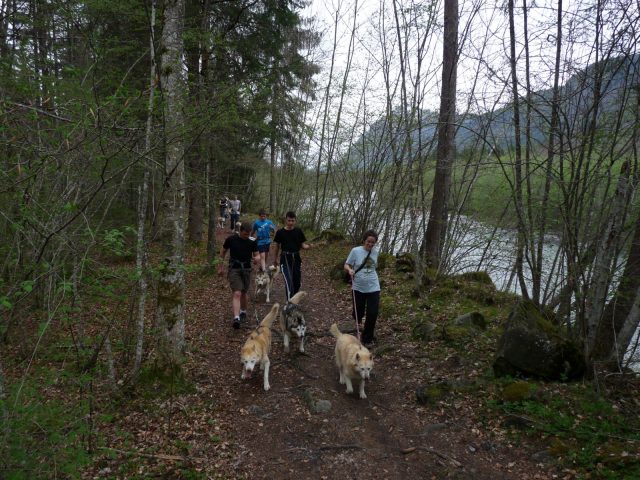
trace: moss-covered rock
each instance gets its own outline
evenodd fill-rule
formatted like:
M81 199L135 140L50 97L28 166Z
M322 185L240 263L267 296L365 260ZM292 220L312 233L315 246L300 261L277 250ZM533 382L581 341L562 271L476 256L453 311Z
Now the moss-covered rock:
M327 229L322 231L319 235L312 240L313 243L322 242L329 243L327 244L336 243L347 242L345 235L341 232L337 230L333 229Z
M411 273L415 272L415 260L412 254L408 252L399 253L396 257L395 262L396 270L400 272Z
M579 378L584 374L585 364L579 347L565 332L550 321L548 316L544 314L530 301L521 301L513 309L504 327L504 331L498 342L497 352L493 364L494 374L499 377L508 375L515 376L522 374L553 380L563 380Z
M451 324L446 324L441 328L442 339L447 342L456 343L464 342L474 337L478 334L477 329L466 326L462 326Z
M378 257L378 261L377 270L380 271L385 269L389 266L392 265L395 258L392 254L381 252Z
M347 279L348 275L344 269L344 261L339 262L335 264L334 263L329 272L330 279L344 281L342 282L347 283Z
M487 326L487 322L485 318L481 313L475 311L462 315L454 320L453 325L459 326L479 329L480 330L486 330Z
M425 341L429 341L433 339L436 334L437 326L431 322L425 321L420 321L413 326L412 333L412 339L417 340Z
M530 383L525 381L517 381L507 385L503 388L502 395L502 400L505 402L520 402L526 400L531 399L535 390L535 386Z
M465 272L455 277L463 281L480 283L485 285L489 285L495 288L495 286L491 278L487 272L483 271L479 271L475 272Z
M441 382L441 383L425 385L421 386L416 389L416 400L419 404L424 405L433 405L446 396L450 389L450 387L446 382Z

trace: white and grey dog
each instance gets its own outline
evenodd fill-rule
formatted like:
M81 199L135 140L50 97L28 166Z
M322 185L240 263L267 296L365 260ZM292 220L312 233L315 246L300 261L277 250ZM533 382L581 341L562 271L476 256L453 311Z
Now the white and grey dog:
M306 323L304 315L299 302L308 294L304 291L298 291L280 311L280 321L283 337L284 351L289 353L289 337L296 336L299 340L299 351L304 353L304 343L306 331Z
M258 295L265 294L266 303L270 303L270 292L273 281L274 276L278 273L280 267L273 266L269 266L266 271L258 271L255 277L255 296L257 299Z

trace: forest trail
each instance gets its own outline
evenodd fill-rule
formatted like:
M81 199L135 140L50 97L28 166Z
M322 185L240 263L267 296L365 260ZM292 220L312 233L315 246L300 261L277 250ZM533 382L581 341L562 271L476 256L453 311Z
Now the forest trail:
M366 384L367 399L360 400L356 392L348 396L340 383L333 358L334 339L329 333L329 326L336 321L342 330L355 327L350 318L350 291L346 288L336 291L328 275L320 247L303 252L303 289L309 293L303 304L309 332L305 354L297 353L297 341L293 343L290 354L284 354L279 326L274 329L270 375L271 391L263 391L261 373L248 380L241 380L240 349L257 318L262 319L272 306L250 298L248 322L239 331L231 328L230 293L226 279L218 276L189 281L187 292L187 341L190 347L186 367L188 378L195 383L195 392L154 403L141 399L136 411L114 421L114 428L128 429L143 472L163 472L163 478L186 478L185 470L201 472L203 478L296 479L411 479L415 478L532 479L554 478L548 467L531 461L531 453L488 430L477 421L482 403L479 398L451 399L432 406L420 406L414 398L417 386L449 378L465 380L456 358L449 358L432 365L412 342L406 325L392 325L380 317L372 381ZM97 468L114 465L127 449L117 442L106 447L117 454L110 462L106 458ZM270 300L282 303L285 297L282 276L277 276ZM309 399L330 401L331 409L325 413L311 413ZM229 232L218 230L218 246Z

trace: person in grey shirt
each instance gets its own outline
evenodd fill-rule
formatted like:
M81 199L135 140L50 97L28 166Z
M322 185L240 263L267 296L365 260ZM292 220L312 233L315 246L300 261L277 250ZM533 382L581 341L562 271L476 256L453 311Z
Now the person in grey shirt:
M363 345L370 346L375 342L374 330L378 315L380 298L380 284L376 270L379 250L374 248L379 236L374 230L367 230L363 235L362 240L363 244L352 249L344 265L344 269L350 277L353 291L353 305L352 314L360 326L366 312L366 319L361 338Z
M231 223L230 227L232 231L235 229L236 224L240 219L241 203L236 194L233 200L229 201L231 211L230 213Z

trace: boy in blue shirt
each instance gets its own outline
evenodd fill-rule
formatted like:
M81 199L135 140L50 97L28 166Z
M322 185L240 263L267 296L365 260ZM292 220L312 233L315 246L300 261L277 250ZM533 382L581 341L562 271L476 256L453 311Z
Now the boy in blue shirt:
M251 236L256 238L261 260L261 268L263 272L266 268L266 264L269 255L271 240L271 234L276 231L276 225L269 219L267 219L267 215L265 210L261 209L259 213L259 219L254 222L252 229Z

